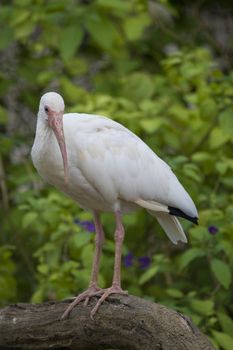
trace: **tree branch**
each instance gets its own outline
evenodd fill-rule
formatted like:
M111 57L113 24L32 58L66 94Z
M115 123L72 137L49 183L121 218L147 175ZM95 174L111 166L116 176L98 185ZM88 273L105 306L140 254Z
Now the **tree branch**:
M90 312L96 302L97 298L93 297L88 306L78 305L72 312L69 318L61 321L61 316L70 301L48 302L41 304L16 304L0 309L0 350L41 350L45 349L62 350L98 350L107 349L148 350L185 350L189 349L196 350L215 350L204 335L194 326L189 318L164 306L147 301L130 295L126 296L113 295L102 304L93 321L90 317Z

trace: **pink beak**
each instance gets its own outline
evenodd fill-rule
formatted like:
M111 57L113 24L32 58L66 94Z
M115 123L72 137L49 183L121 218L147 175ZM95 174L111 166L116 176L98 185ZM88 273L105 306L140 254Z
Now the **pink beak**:
M69 178L68 167L68 160L66 148L64 133L63 128L63 113L58 113L51 111L48 116L48 118L49 126L52 128L58 142L60 149L63 161L64 173L64 177L65 183L67 186Z

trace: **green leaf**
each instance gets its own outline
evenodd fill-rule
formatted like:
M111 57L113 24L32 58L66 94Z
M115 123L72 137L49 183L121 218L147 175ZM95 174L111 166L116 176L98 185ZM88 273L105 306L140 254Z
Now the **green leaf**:
M13 26L17 26L21 24L27 20L29 20L29 18L31 15L31 14L30 10L23 8L14 11L14 16L11 17L10 25Z
M210 136L209 144L211 149L215 149L218 148L226 143L230 138L230 136L224 132L221 128L217 127L215 127L212 132Z
M22 24L16 28L15 29L15 37L19 40L27 38L33 31L35 27L35 24L33 22L27 21L26 22Z
M133 17L131 17L127 18L124 24L124 29L128 40L132 41L137 40L141 37L146 27L149 25L150 21L150 17L146 14L140 14L140 15Z
M150 118L144 119L140 121L140 126L141 124L142 129L149 133L153 133L159 129L164 123L164 120L161 118L157 118L158 117L154 118Z
M78 100L84 96L84 92L82 88L76 85L64 76L62 76L61 80L60 78L60 83L62 90L63 94L64 94L66 99L68 100L72 103L77 103L77 99Z
M191 248L180 256L179 261L179 266L182 271L189 263L195 259L204 255L204 253L203 249L197 248Z
M26 213L23 217L22 222L22 227L25 229L26 228L35 222L38 216L38 213L34 212L30 212Z
M41 274L46 275L48 273L49 269L48 265L44 264L42 264L38 266L38 270Z
M124 0L110 0L112 1L106 0L97 0L96 3L99 7L102 7L109 10L116 11L128 12L130 10L131 6L132 5Z
M87 244L90 241L91 237L90 233L84 232L79 232L81 233L77 233L74 235L73 236L70 241L70 244L75 246L76 248L80 248Z
M206 152L198 152L192 155L192 161L199 163L206 162L213 159L213 156L210 154Z
M172 288L170 288L166 290L166 294L169 296L173 298L182 298L184 295L181 290L176 289Z
M106 50L111 49L118 36L118 34L115 26L111 20L104 17L97 16L88 18L85 24L87 28L88 31L95 42L101 47Z
M193 310L202 315L207 316L211 315L213 313L214 303L212 300L202 300L194 299L190 301L190 304Z
M51 71L43 71L39 73L36 78L36 81L43 86L43 85L47 84L53 80L56 74L55 72Z
M225 174L228 168L228 166L227 162L223 162L225 161L221 162L217 162L215 166L216 170L222 175Z
M218 319L225 334L226 333L230 335L233 335L233 320L226 314L222 312L218 312L220 313L217 313L218 317Z
M4 49L10 45L12 43L14 35L13 34L13 30L11 28L7 27L5 28L1 28L0 43L0 50Z
M232 350L233 344L233 337L225 333L214 331L212 331L213 336L214 338L221 347L222 348L225 350Z
M32 296L31 298L31 302L34 303L41 303L44 299L45 295L44 290L41 286L41 288L38 288Z
M201 106L200 110L203 117L204 118L213 118L217 115L218 111L216 103L213 99L209 98L205 98Z
M32 0L15 0L14 3L14 4L18 6L22 6L22 7L30 5L30 4Z
M199 183L203 180L202 179L199 168L194 164L193 164L187 163L189 164L184 164L183 168L183 172L185 175L198 183Z
M133 73L128 77L124 84L122 92L125 97L137 103L140 101L151 98L155 90L155 85L153 80L150 76L150 75L143 73Z
M65 61L69 60L75 53L82 41L83 35L83 31L79 24L73 24L69 26L66 26L68 27L62 29L61 33L59 49L61 54L62 59Z
M214 275L220 284L227 289L228 289L231 282L231 271L228 265L224 262L218 259L213 259L211 262L210 267L211 265L211 269Z
M216 341L213 337L214 336L208 336L207 334L207 338L208 338L210 342L213 346L215 350L219 350L220 348L217 342Z
M220 182L224 184L225 186L230 188L231 190L233 187L233 178L232 176L230 177L222 177L220 180Z
M151 279L151 278L155 276L159 269L159 267L158 266L154 266L150 268L140 276L139 281L139 285L143 285L144 284Z
M93 255L93 245L91 244L86 244L83 249L82 252L81 257L83 261L83 264L85 267L90 269L92 265Z
M8 119L7 118L7 110L3 107L0 105L0 124L6 124Z
M220 114L220 118L219 120L220 126L223 132L224 133L230 136L232 136L233 132L233 108L229 109L228 109Z
M62 272L67 272L71 273L72 271L76 271L78 265L76 261L69 260L69 261L64 262L61 269Z
M169 161L169 165L170 163L171 167L175 167L179 166L179 168L181 164L186 163L188 159L187 157L182 155L179 155L174 157Z

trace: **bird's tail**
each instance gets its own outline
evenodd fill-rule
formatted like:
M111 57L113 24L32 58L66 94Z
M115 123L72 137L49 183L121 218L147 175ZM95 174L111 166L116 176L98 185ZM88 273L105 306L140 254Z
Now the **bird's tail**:
M179 221L175 216L171 216L170 214L159 212L149 211L149 213L157 219L160 224L171 241L175 244L176 244L180 241L187 243L187 239L182 227Z
M157 219L160 224L171 241L175 244L176 244L180 241L187 243L187 239L182 227L176 216L172 215L169 214L169 210L167 206L156 202L152 201L137 200L136 202L138 205L147 209L150 214Z

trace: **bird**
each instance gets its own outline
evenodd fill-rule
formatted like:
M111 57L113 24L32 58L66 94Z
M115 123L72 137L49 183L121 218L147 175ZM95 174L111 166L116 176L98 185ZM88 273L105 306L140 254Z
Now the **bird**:
M122 220L123 215L144 207L160 224L170 240L175 244L182 242L186 243L187 239L178 218L184 218L198 225L198 213L194 202L179 181L168 164L163 161L142 139L121 124L104 116L80 113L64 113L65 105L62 96L56 92L47 92L40 98L35 137L31 152L33 164L44 181L52 185L78 203L80 207L93 213L96 234L92 270L88 288L73 300L62 315L62 319L67 318L75 306L83 301L86 306L93 296L99 296L98 300L91 312L91 318L95 315L102 303L112 294L128 294L121 288L121 267L122 245L124 240L125 232ZM104 212L114 213L116 223L114 235L115 247L114 267L112 285L108 288L99 288L98 283L98 277L100 258L105 237L104 231L101 221L101 214Z

